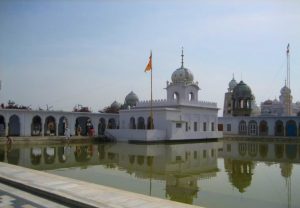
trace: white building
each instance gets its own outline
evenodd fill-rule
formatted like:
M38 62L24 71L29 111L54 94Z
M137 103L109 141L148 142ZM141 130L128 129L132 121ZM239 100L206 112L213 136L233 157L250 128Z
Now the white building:
M182 66L174 71L171 78L171 82L167 82L166 87L167 95L167 99L161 100L156 100L152 101L153 122L154 128L151 128L151 118L150 114L151 110L151 101L138 101L138 97L132 92L126 96L125 105L129 105L128 109L119 110L119 129L107 129L108 135L109 135L123 141L140 141L145 142L171 140L192 140L218 138L222 137L222 133L218 131L218 120L217 116L218 112L217 104L215 103L198 100L198 92L200 89L197 82L194 81L194 77L191 71L183 66L183 55L182 53Z

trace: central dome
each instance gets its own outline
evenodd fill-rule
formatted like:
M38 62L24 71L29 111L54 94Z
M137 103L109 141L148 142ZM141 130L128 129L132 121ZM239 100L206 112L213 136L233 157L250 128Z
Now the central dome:
M235 86L233 90L233 96L236 98L252 98L253 100L253 97L250 87L242 81L240 81L240 83Z
M173 83L185 82L186 83L192 83L194 79L192 72L188 69L183 67L182 65L180 68L176 69L173 73L171 78Z
M132 91L125 97L125 103L130 106L135 106L136 104L139 100L138 96Z

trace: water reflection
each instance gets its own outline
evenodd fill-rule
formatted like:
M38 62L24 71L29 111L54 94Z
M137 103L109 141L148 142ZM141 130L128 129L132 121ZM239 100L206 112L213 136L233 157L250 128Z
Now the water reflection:
M94 180L84 176L85 172L81 172L77 175L68 171L73 171L75 167L79 167L83 171L93 167L100 166L113 172L121 172L139 181L138 184L148 181L147 194L153 195L152 185L153 181L158 181L163 182L163 197L173 200L191 204L195 203L199 203L199 199L203 194L202 180L207 180L211 181L218 177L218 172L224 172L230 185L239 193L246 194L253 184L256 178L257 170L260 164L265 164L265 167L273 168L276 163L275 170L284 180L287 187L291 185L290 179L293 174L295 164L299 164L300 160L300 142L283 141L273 142L261 142L230 140L220 142L164 145L163 144L147 145L138 145L122 143L84 144L50 145L20 146L14 145L10 147L4 145L0 147L0 161L16 164L30 168L40 170L60 170L60 173L65 172L73 177L86 178L91 182L100 183L101 179L98 172L93 173ZM135 192L134 187L128 189ZM224 184L217 184L221 187ZM139 188L135 189L140 193ZM288 203L290 203L290 197Z

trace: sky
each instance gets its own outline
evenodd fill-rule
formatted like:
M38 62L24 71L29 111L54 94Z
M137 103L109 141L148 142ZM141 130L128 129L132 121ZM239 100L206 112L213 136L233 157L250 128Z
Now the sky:
M300 101L300 22L300 0L217 0L213 1L207 0L158 0L54 0L29 1L0 0L0 78L2 85L0 93L0 103L7 103L10 99L21 105L29 106L34 109L41 107L52 106L54 110L65 110L70 111L78 104L89 107L95 112L109 105L115 100L122 103L129 92L134 91L141 100L150 100L150 74L144 72L151 49L153 54L153 99L166 99L166 81L170 81L172 73L181 66L181 48L184 47L184 66L192 71L195 81L199 81L199 100L217 102L222 114L224 94L233 75L237 81L242 80L250 86L258 104L265 100L278 98L286 78L286 46L290 44L291 89L294 101Z

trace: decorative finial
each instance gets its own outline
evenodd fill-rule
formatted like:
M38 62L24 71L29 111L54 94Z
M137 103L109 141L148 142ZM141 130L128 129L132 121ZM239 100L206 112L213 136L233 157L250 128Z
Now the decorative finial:
M183 55L183 50L184 48L182 46L182 53L181 58L182 56L181 65L182 69L183 68L184 60L183 62L184 53Z
M234 76L234 72L233 75L232 73L233 77L232 79L235 80Z
M285 78L285 86L287 86L287 80Z

